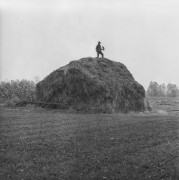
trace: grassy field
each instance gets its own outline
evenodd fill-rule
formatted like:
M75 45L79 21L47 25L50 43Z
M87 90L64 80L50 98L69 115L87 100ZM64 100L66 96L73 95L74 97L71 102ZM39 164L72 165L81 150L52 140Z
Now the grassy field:
M1 108L0 125L0 180L17 179L22 180L31 179L36 180L45 179L49 180L53 179L76 180L80 179L84 180L93 179L119 179L123 180L127 179L131 180L160 179L179 179L179 160L178 156L179 150L179 115L174 111L168 110L164 102L170 100L158 99L151 99L153 106L156 106L157 111L154 113L141 113L137 114L133 113L125 115L121 114L73 114L62 112L55 110L48 110L36 108L27 108L13 109ZM165 110L168 113L161 113ZM171 103L176 103L173 99Z

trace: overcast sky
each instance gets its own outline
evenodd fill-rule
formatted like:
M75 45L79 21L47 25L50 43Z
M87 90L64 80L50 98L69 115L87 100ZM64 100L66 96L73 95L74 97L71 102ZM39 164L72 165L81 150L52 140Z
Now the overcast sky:
M51 72L56 69L67 64L72 60L76 60L85 57L96 57L95 47L100 40L105 49L104 54L106 58L116 61L124 63L137 81L147 88L151 80L167 84L170 82L179 85L179 80L178 76L179 72L179 0L0 0L0 76L0 80L23 79L33 80L34 76L39 76L41 80Z

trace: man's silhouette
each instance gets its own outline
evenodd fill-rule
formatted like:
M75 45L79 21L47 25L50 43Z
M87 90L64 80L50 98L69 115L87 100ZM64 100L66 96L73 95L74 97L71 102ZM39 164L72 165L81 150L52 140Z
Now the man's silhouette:
M101 48L101 42L99 41L97 46L96 47L97 56L99 59L99 54L101 54L103 59L104 56L104 54L103 56L102 50L104 50L104 49L103 45Z

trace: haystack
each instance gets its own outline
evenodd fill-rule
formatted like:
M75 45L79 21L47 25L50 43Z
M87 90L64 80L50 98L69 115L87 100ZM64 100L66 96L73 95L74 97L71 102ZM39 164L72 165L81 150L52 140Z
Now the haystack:
M104 58L90 58L84 58L75 61L71 61L69 64L54 71L43 80L37 84L36 89L36 94L37 102L44 103L43 106L55 108L60 108L79 111L92 112L99 112L114 113L118 112L141 111L145 111L145 91L142 85L135 81L132 75L123 63L117 62Z

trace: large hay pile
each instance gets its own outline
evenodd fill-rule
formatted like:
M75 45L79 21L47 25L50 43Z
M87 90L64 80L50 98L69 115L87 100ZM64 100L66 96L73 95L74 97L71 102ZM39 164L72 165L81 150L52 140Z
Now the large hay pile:
M132 75L128 70L124 64L117 62L104 58L92 58L83 58L79 60L70 62L69 64L56 70L49 75L43 80L37 84L36 89L36 97L38 102L43 102L47 103L46 106L59 108L72 109L80 111L97 112L105 112L109 113L116 112L141 111L145 111L145 91L142 85L135 81Z

